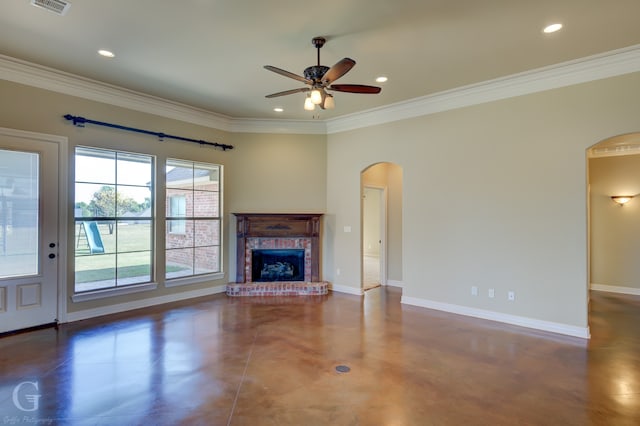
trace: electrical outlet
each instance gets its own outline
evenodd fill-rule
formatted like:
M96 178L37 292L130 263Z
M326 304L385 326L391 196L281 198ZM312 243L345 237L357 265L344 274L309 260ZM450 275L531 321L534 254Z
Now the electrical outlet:
M508 294L508 300L510 301L514 301L515 299L515 292L513 291L509 291Z
M341 272L340 268L337 268L336 272L336 276L337 274L338 276L342 273Z
M471 289L471 293L473 296L477 296L478 294L478 287L476 286L472 286Z
M489 289L488 292L488 297L490 298L494 298L495 296L495 290L493 289Z

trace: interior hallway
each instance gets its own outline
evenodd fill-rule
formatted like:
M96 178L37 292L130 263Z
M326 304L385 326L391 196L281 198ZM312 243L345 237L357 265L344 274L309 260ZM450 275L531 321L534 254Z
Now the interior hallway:
M381 283L380 276L380 260L377 256L373 256L363 255L363 290L367 291L375 288L380 287Z
M639 424L640 418L640 297L592 293L591 341L572 338L400 304L400 289L383 287L369 291L362 298L338 293L308 298L234 299L219 295L65 325L58 330L48 329L0 338L0 412L3 418L51 420L50 424L123 425L229 425L610 425ZM16 394L23 408L34 408L25 395L40 394L37 411L20 412L12 401L16 386L27 381L38 384L25 384ZM335 371L338 365L350 366L348 374Z

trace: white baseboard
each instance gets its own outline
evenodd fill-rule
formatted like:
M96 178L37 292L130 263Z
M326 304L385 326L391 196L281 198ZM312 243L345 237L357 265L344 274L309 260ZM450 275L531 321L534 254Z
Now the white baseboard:
M391 280L387 280L386 284L385 285L397 287L404 288L404 283L403 281Z
M74 312L67 313L66 318L66 322L71 322L88 319L105 315L113 314L141 308L149 307L162 304L216 294L225 293L226 289L226 285L206 288L168 295L117 304Z
M364 294L364 291L360 288L345 286L333 284L329 283L329 289L332 291L344 293L361 296Z
M633 295L640 295L640 288L628 287L618 286L614 286L601 284L591 283L590 288L595 291L609 292Z
M418 298L402 296L401 303L411 305L462 315L494 321L545 331L588 339L590 338L590 334L589 327L581 327L512 315L463 306L432 301Z

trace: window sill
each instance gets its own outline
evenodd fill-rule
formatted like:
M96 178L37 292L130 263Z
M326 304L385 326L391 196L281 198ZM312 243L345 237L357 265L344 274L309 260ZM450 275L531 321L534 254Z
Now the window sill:
M225 275L223 271L218 273L206 274L179 278L169 279L165 280L164 286L168 288L181 286L199 283L210 281L223 279Z
M153 283L147 283L107 289L86 292L74 294L71 298L74 303L82 302L123 295L147 291L157 290L157 283L151 282Z

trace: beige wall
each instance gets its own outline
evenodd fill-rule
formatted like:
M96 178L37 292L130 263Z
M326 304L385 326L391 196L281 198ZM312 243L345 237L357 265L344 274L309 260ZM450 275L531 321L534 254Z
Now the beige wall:
M586 148L607 137L637 130L640 99L632 88L640 86L640 73L628 75L367 128L328 135L327 214L332 249L326 249L325 278L339 285L356 287L360 284L358 223L359 219L360 172L371 164L388 161L398 164L403 170L403 266L404 297L478 309L583 328L587 327L587 245ZM507 291L516 291L516 301L507 301ZM471 296L471 286L479 286L480 295ZM488 288L495 289L496 298L487 298ZM349 225L355 232L345 233L342 228Z
M614 195L633 195L640 194L640 155L603 157L589 159L589 178L591 193L591 283L603 286L625 287L631 289L640 289L640 199L633 199L622 207L612 201L610 197Z
M323 278L345 288L360 289L361 172L374 163L391 162L401 171L388 179L403 188L389 204L400 205L402 219L389 226L401 230L400 277L405 287L403 297L471 308L587 328L587 247L586 148L613 135L638 131L637 113L640 109L640 99L632 88L640 87L640 73L628 75L367 128L323 136L235 134L67 96L0 80L0 126L66 136L70 139L69 164L73 168L72 148L80 144L155 154L159 165L168 157L217 162L225 166L225 264L230 275L234 252L230 212L269 211L325 212L323 250ZM67 113L133 126L236 145L236 150L225 152L174 141L157 142L156 138L93 126L74 128L61 117ZM181 288L164 288L161 284L156 291L69 305L69 312L226 283L225 279ZM506 291L516 292L516 302L507 302ZM480 296L471 296L470 286L479 286ZM496 299L486 297L488 288L495 288ZM164 201L159 199L157 209L164 212ZM158 250L158 264L163 264L162 250ZM72 204L68 201L71 223ZM73 242L71 225L68 238ZM72 262L67 269L72 277ZM301 195L301 187L310 190Z
M326 136L320 135L239 134L232 134L232 142L235 148L225 163L225 192L226 210L230 230L235 230L235 217L229 213L324 213L326 209ZM236 245L235 234L228 234L228 240L231 256L228 263L229 276L233 282L236 273L235 262Z
M235 247L229 244L235 237L231 212L297 212L325 212L325 193L326 153L324 136L235 134L152 115L0 80L0 127L65 136L69 137L69 189L72 197L73 179L73 153L76 145L102 147L155 155L159 172L167 157L216 163L224 165L224 184L223 205L225 217L223 259L226 275L225 279L180 287L164 288L160 276L158 290L78 303L68 302L68 312L72 312L209 287L223 285L234 275ZM79 115L87 118L176 135L234 145L235 149L226 152L189 143L167 140L160 142L154 137L91 125L81 128L74 127L62 117L66 114ZM67 277L73 277L73 200L67 200L69 217ZM160 197L156 201L158 214L165 211L165 200ZM163 251L157 249L156 265L164 265ZM164 236L160 231L156 247L164 248ZM73 281L68 281L68 295L73 294ZM163 179L160 175L157 181L158 188L163 188Z

